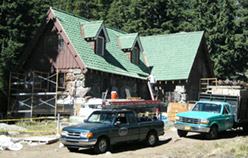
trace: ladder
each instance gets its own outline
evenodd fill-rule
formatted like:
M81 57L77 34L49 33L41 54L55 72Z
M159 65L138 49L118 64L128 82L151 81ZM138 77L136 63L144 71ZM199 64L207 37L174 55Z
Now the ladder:
M147 83L150 94L152 100L155 100L154 97L153 91L149 81Z

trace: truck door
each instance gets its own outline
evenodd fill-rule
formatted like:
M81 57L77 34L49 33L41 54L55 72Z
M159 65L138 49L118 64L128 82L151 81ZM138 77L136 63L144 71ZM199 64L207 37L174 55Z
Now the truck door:
M113 142L117 143L118 142L123 142L132 141L133 139L132 135L133 135L135 125L133 124L129 124L127 117L129 114L126 112L122 112L118 113L114 124L115 126L114 130L112 131L112 135L114 138Z
M133 112L129 112L128 114L127 112L128 125L129 123L128 128L129 133L128 131L129 139L131 141L140 139L139 138L139 128L140 130L138 123L137 124L137 119L134 113Z
M227 104L225 104L223 108L222 124L222 130L231 129L233 126L233 116L231 112L231 106L230 106Z

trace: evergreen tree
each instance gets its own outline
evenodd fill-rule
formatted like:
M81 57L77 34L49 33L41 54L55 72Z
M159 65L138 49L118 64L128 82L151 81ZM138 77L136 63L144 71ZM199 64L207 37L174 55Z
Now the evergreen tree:
M3 0L0 6L0 66L0 98L2 102L0 111L5 111L4 107L7 107L7 101L8 83L9 71L15 71L14 67L15 68L18 62L18 58L22 55L27 45L33 37L40 24L41 20L46 14L45 14L49 8L50 4L49 0L40 1L36 0L32 0L28 1L24 0L13 1L9 0Z
M217 20L217 29L215 33L216 38L215 45L217 46L215 50L214 49L212 53L212 57L214 61L215 74L216 76L217 77L222 79L231 78L236 75L235 74L236 68L235 69L235 64L233 62L235 59L234 44L235 22L234 24L235 14L235 9L232 0L223 0L220 10L220 15L218 19Z
M237 26L235 32L235 63L237 71L236 75L236 79L248 81L248 28L248 1L244 0L239 0L236 2L237 6L236 19L235 21Z
M129 10L129 6L131 2L131 0L114 0L111 4L106 19L105 23L109 26L119 29L123 31L124 31L123 28L127 23L129 17L130 19L130 14L128 10Z

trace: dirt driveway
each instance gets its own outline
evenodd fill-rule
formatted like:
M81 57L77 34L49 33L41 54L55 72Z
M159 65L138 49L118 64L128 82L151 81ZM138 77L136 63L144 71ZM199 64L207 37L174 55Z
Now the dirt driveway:
M120 158L167 158L198 157L226 157L230 158L235 157L248 157L248 136L241 131L231 131L220 133L220 138L216 140L206 140L204 136L194 133L190 134L189 133L187 137L183 138L178 137L176 132L174 128L165 131L165 135L161 136L159 144L155 147L147 147L142 143L123 144L114 146L113 151L98 155L94 154L93 149L82 149L77 152L70 152L65 148L59 148L59 142L53 144L47 145L31 146L25 145L21 151L0 151L0 158L46 158L50 157L55 158L86 158L90 157L113 158L117 157Z

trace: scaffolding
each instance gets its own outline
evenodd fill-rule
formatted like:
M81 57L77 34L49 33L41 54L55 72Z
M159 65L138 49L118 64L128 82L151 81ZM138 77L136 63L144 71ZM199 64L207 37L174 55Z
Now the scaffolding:
M217 78L202 78L200 79L200 83L199 87L200 93L209 93L211 90L211 86L217 86L218 80L217 82Z
M31 71L27 73L10 72L9 83L9 87L8 110L8 117L11 117L13 115L24 115L31 118L35 116L49 116L53 115L56 117L59 112L62 115L71 115L73 107L73 102L65 98L70 98L69 92L66 89L66 71L58 71L52 74L45 72L35 71Z

